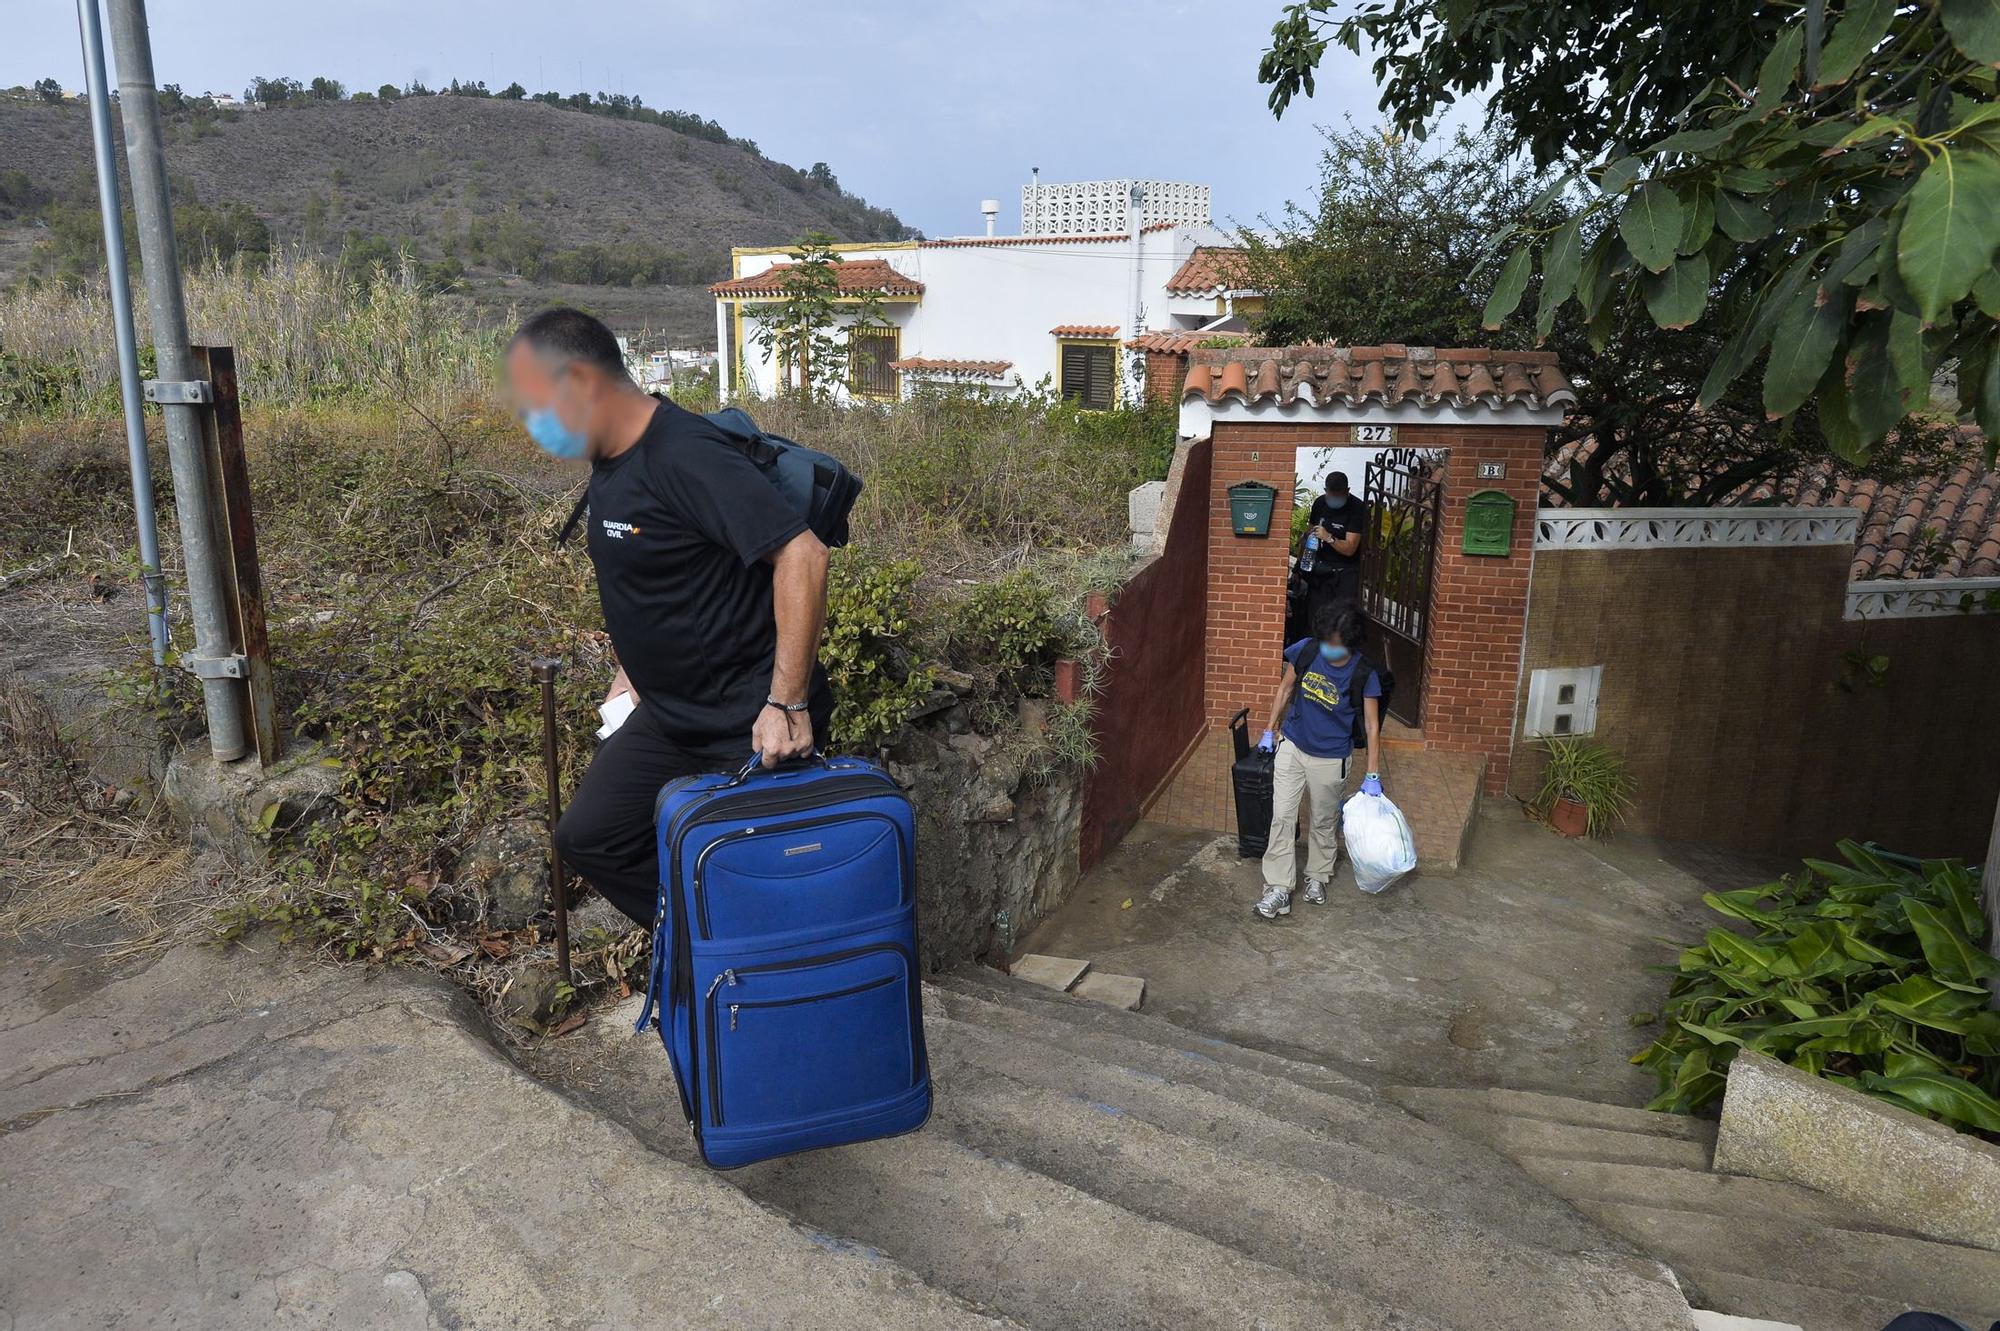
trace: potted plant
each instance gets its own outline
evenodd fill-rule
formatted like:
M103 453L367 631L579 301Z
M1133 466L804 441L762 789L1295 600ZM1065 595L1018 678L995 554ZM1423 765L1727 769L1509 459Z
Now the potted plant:
M1621 758L1605 748L1580 737L1551 736L1538 741L1547 755L1542 784L1531 806L1565 837L1603 836L1631 810L1632 783Z

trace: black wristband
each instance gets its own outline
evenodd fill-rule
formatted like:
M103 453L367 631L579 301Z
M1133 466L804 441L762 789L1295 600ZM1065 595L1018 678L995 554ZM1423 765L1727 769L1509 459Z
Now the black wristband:
M775 708L789 714L803 713L809 710L810 701L803 701L796 703L783 703L773 697L767 696L766 707Z

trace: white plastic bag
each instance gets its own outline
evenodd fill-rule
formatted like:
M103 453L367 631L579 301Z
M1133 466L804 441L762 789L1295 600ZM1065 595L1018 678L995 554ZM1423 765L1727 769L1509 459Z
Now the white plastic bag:
M1404 816L1386 796L1362 792L1350 797L1343 806L1342 831L1359 889L1368 893L1379 893L1416 866L1416 854L1410 828Z

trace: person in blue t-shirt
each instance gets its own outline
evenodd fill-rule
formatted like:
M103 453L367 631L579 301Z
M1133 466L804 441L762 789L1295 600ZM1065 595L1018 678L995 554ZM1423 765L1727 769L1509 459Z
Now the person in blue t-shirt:
M1265 890L1254 911L1267 920L1289 915L1296 876L1296 839L1301 797L1310 801L1311 817L1304 894L1308 904L1325 904L1325 887L1335 868L1342 793L1352 759L1356 708L1361 707L1366 740L1363 790L1381 794L1380 679L1357 653L1363 622L1352 601L1321 606L1312 621L1314 635L1289 645L1284 652L1285 667L1259 747L1275 754L1272 821L1262 867Z

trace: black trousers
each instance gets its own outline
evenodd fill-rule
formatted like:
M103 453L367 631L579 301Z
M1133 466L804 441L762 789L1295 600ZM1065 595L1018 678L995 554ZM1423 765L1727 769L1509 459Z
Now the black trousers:
M661 787L672 779L701 773L739 770L751 753L747 728L741 748L723 752L687 749L664 734L642 703L618 730L601 744L557 825L555 839L566 869L581 875L615 907L643 928L653 925L659 880L654 807ZM815 707L815 735L824 747L826 717Z
M1306 634L1313 633L1313 622L1322 606L1357 598L1359 589L1358 567L1353 566L1340 566L1332 568L1317 569L1307 577L1306 620Z

